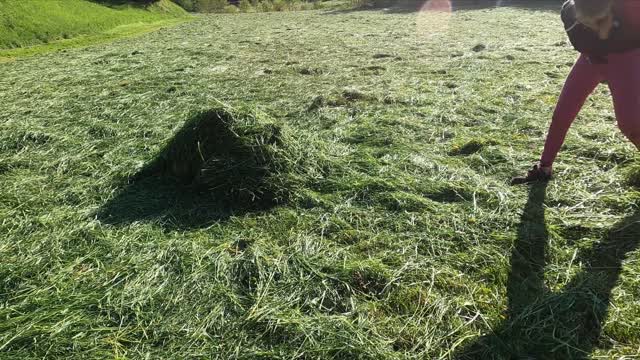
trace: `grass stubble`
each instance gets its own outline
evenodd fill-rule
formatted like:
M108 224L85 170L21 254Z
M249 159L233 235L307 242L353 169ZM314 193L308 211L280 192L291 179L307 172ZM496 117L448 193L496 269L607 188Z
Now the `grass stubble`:
M441 30L424 33L425 14L375 11L282 13L200 16L197 21L127 40L0 64L0 278L0 358L60 357L301 358L566 358L638 356L640 349L640 267L634 245L638 235L637 155L615 128L609 96L603 86L589 100L569 136L556 167L557 178L546 189L507 186L509 177L527 168L539 153L554 102L575 57L553 12L503 9L455 12ZM299 168L285 167L287 200L254 207L222 203L217 195L203 203L199 199L211 195L168 175L131 180L164 156L187 122L221 106L241 119L264 119L285 134L284 148L274 159ZM242 157L256 161L255 137L232 131L229 139L250 144ZM118 221L109 220L117 208Z

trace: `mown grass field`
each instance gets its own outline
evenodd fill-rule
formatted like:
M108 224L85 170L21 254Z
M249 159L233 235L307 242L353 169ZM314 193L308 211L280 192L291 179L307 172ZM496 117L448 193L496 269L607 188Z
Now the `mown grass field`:
M0 64L0 358L234 358L519 359L632 358L640 355L640 194L629 175L639 158L616 128L607 88L601 86L585 106L556 164L556 179L547 186L509 187L507 181L537 160L555 101L576 54L568 45L556 11L516 8L458 11L452 15L394 11L308 12L200 16L197 21L127 40ZM156 158L183 125L203 111L220 107L274 121L287 133L286 142L307 160L290 197L274 206L239 207L160 176L129 181Z

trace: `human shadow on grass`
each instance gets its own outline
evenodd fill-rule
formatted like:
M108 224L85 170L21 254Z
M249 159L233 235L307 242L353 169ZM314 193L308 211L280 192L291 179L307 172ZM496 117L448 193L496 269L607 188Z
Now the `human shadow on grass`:
M278 161L271 148L280 141L279 129L271 125L260 124L244 119L237 119L235 115L223 110L212 110L198 114L189 120L167 144L157 157L147 164L140 172L128 179L119 193L98 211L97 218L102 222L115 225L124 225L136 222L149 222L161 225L167 229L185 229L203 227L225 220L234 215L265 211L283 201L278 187L272 184Z
M349 13L363 11L383 11L388 14L396 14L420 12L426 11L449 12L480 10L499 8L514 8L532 11L559 12L562 5L562 1L552 0L447 0L424 0L420 1L414 0L374 0L366 3L362 6L350 9L328 11L323 14L330 15Z
M527 204L522 215L516 242L512 251L510 272L507 285L508 307L506 322L492 333L482 337L462 349L454 358L461 359L586 359L600 343L602 328L607 316L612 290L616 285L622 270L622 264L628 254L636 249L640 240L640 210L620 222L606 233L592 248L580 254L575 262L584 264L583 270L576 276L558 293L550 291L544 287L545 255L549 236L545 221L544 204L546 185L538 184L531 187Z

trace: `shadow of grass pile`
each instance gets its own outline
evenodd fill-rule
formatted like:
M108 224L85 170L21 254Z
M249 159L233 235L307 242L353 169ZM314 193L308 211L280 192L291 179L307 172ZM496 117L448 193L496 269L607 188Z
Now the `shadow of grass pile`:
M290 201L296 192L305 182L305 176L313 172L316 163L312 161L312 153L302 140L296 137L286 128L265 116L219 108L199 113L188 121L167 144L158 157L140 172L135 179L151 176L162 176L174 178L182 184L190 186L200 192L205 191L213 195L216 199L234 207L267 207Z

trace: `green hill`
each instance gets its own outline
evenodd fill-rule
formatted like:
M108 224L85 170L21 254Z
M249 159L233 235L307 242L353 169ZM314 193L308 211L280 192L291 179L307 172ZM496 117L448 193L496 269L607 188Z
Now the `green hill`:
M144 5L129 1L105 1L95 2L84 0L0 0L0 49L10 49L48 43L57 40L73 38L84 35L95 35L110 31L122 25L147 24L187 17L187 13L177 5L167 0L160 0L148 5Z

